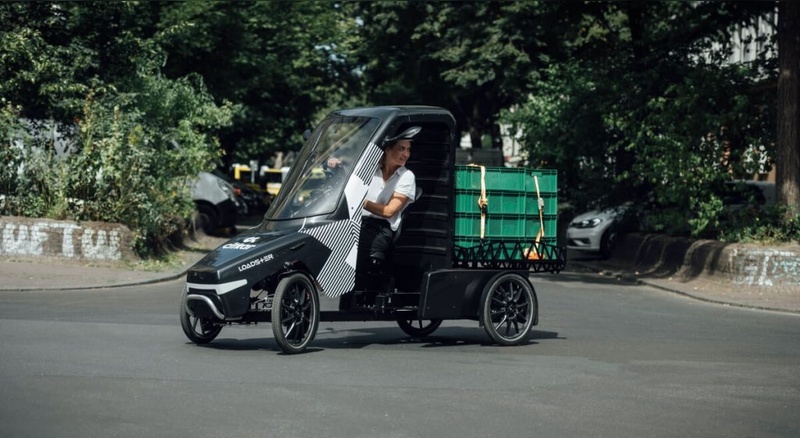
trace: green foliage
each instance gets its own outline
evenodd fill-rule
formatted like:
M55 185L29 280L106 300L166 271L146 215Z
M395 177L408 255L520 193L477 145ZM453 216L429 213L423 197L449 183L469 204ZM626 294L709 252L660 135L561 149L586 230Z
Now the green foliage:
M729 4L661 2L649 3L599 3L595 9L581 7L580 30L570 43L570 57L546 68L527 102L503 113L502 120L522 132L520 140L525 145L530 165L555 167L562 171L559 180L562 198L582 209L598 206L609 206L631 200L646 213L641 227L648 231L715 238L729 221L717 188L730 179L747 178L756 171L754 156L766 153L774 157L776 96L761 84L774 73L763 51L754 63L735 65L724 65L733 24L745 23L763 8L754 4L754 9ZM668 22L681 22L679 27L669 26Z
M154 42L133 34L135 20L141 13L136 3L101 3L95 4L2 4L0 17L14 25L2 33L0 83L3 98L0 113L0 144L3 160L0 172L1 214L76 220L116 222L127 225L134 233L134 248L142 257L159 253L176 233L183 231L195 209L189 194L189 183L199 171L213 168L218 158L218 146L211 133L229 124L236 107L228 103L216 104L197 74L170 80L159 73L165 55ZM102 49L112 49L116 55L112 57Z
M0 190L7 195L2 214L88 221L104 221L126 224L134 233L134 249L142 256L157 254L173 235L184 229L194 210L189 192L190 182L200 171L212 168L216 158L213 142L202 130L225 124L232 114L229 107L216 107L202 89L196 89L187 81L171 81L155 76L142 78L140 92L135 95L116 92L109 87L90 94L87 98L74 134L70 135L71 153L57 155L54 145L55 138L41 135L41 128L23 123L14 109L7 105L3 112L3 138L13 141L2 145L6 155L0 178ZM158 114L158 124L149 119Z
M327 2L175 2L165 4L156 38L170 54L165 65L165 73L171 77L180 77L192 73L200 74L215 97L239 103L231 128L219 132L227 163L257 159L264 163L276 152L298 150L303 143L302 132L311 127L320 109L340 105L355 81L349 53L355 20L344 18L337 10L343 5Z
M784 220L787 207L773 207L762 210L758 209L742 209L724 217L720 224L720 230L716 238L724 242L733 242L771 244L776 244L788 242L800 242L800 215L795 213L789 221Z
M222 2L3 2L0 8L0 95L2 99L0 189L5 194L4 211L22 215L120 221L137 230L140 253L159 247L170 233L180 228L191 206L186 195L185 179L216 164L257 159L265 164L275 151L295 151L302 143L302 132L329 110L343 105L426 104L448 107L476 146L489 136L497 147L500 122L512 125L526 149L529 166L559 168L560 197L578 210L633 200L648 213L642 216L645 230L730 239L758 235L790 238L795 234L791 219L784 227L730 216L715 190L725 181L754 174L760 156L775 156L775 58L764 56L776 43L765 39L753 63L724 67L734 29L775 8L771 2ZM73 125L71 153L61 158L51 141L24 121L52 120L65 130Z

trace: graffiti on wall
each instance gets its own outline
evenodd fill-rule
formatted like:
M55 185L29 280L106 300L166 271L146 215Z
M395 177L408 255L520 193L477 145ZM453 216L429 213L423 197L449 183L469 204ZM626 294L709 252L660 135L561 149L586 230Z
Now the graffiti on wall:
M107 229L107 227L94 227L87 225L82 226L72 222L47 221L29 222L0 222L0 254L11 256L45 256L99 260L122 260L121 243L121 229Z
M800 254L793 251L746 249L736 249L731 252L729 260L734 283L742 285L755 286L774 286L784 284L800 285Z

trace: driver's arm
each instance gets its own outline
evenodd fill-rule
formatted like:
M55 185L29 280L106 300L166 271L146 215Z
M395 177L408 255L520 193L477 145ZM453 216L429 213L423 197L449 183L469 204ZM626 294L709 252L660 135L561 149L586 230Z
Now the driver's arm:
M409 198L406 196L395 191L387 204L383 204L367 200L364 201L364 208L371 213L384 218L390 218L402 210L403 206L405 205Z

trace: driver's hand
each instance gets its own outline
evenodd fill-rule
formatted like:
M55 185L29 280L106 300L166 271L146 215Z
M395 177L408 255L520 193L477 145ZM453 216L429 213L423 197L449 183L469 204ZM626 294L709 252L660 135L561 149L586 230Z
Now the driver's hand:
M327 168L330 169L334 169L341 165L342 161L339 159L335 157L329 157L327 161Z

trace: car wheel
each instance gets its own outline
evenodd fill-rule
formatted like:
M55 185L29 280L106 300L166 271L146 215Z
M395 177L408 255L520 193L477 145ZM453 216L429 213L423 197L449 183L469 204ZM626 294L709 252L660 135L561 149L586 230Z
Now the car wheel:
M422 338L430 335L441 325L442 321L441 319L435 319L431 320L398 320L397 322L401 330L413 338Z
M221 331L223 326L207 318L203 318L190 314L186 307L187 297L187 292L185 289L180 302L179 317L182 329L189 340L197 344L206 344L214 340Z
M208 235L212 235L217 231L218 220L216 212L209 206L200 204L202 205L197 205L196 227L203 230Z
M319 322L320 307L318 294L312 281L305 275L301 273L294 273L282 279L277 286L273 301L271 319L274 337L282 351L287 354L295 354L303 352L314 338Z
M601 238L600 247L600 254L603 259L607 259L611 257L616 247L618 239L618 232L612 227L605 231Z
M490 338L499 345L517 345L525 341L533 324L537 309L537 303L532 286L525 276L515 273L505 273L496 278L485 290L481 307L480 320Z

